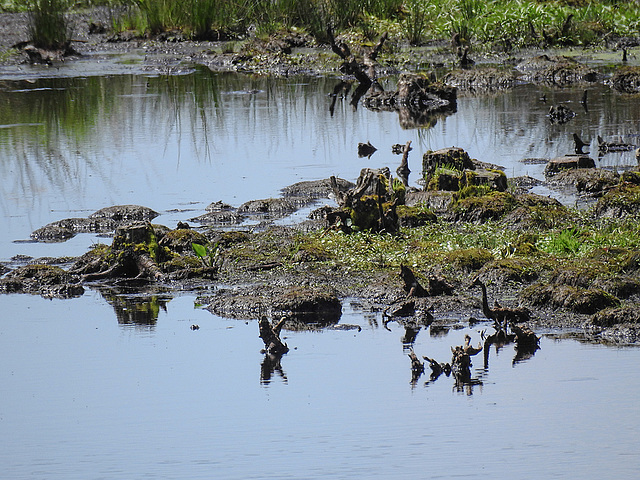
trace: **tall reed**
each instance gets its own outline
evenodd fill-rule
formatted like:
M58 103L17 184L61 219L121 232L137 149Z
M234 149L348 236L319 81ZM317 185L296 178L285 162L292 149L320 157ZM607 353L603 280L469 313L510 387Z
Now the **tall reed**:
M28 7L29 8L28 33L31 42L39 48L56 50L68 47L71 36L71 28L65 14L68 8L68 4L67 0L29 0Z

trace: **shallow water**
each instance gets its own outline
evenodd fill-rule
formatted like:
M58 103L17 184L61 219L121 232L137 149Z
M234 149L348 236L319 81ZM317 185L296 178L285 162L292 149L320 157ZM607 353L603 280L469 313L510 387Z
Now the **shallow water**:
M427 385L425 375L412 387L409 360L400 340L405 331L392 323L389 331L380 326L380 318L345 303L342 322L361 325L363 331L286 332L291 350L281 361L281 370L266 369L256 322L226 320L194 307L194 297L150 294L123 296L89 291L82 298L66 301L0 294L0 385L0 461L3 478L230 478L492 478L510 468L521 478L634 478L639 467L637 401L640 385L634 377L640 349L614 348L543 337L540 350L530 359L513 365L514 349L491 350L488 367L475 357L473 375L481 384L459 390L447 376ZM0 81L0 213L4 227L0 232L0 262L19 254L34 256L80 255L93 242L110 240L82 234L61 244L22 243L32 231L52 221L89 214L107 205L133 203L148 206L162 213L155 221L170 226L201 214L208 203L219 200L237 206L248 200L276 196L286 184L336 175L354 181L362 167L396 166L390 145L412 141L410 182L417 180L425 150L458 145L480 160L503 165L507 174L542 177L544 165L522 159L558 156L573 151L572 132L585 139L622 137L636 144L640 113L638 98L616 94L601 86L588 87L588 112L579 104L583 89L554 90L525 84L507 93L459 97L457 114L438 118L431 128L403 129L395 113L353 110L346 99L339 99L333 116L329 114L330 94L338 80L319 78L273 79L199 71L181 76L116 75ZM414 351L445 362L467 332L478 342L479 325L474 330L454 329L444 336L424 329L417 337ZM551 125L546 115L550 104L566 103L579 115L566 125ZM609 168L625 168L636 163L632 153L609 154L598 161ZM356 145L367 140L380 149L369 159L358 158Z
M1 296L0 347L2 354L0 414L3 478L91 479L106 478L258 478L494 478L508 466L517 469L518 478L635 478L639 466L637 401L640 389L635 373L640 349L606 347L543 337L540 350L529 360L512 366L513 347L491 352L486 370L481 356L474 357L473 373L483 384L458 390L445 375L425 387L425 375L412 387L410 383L410 364L400 340L404 330L390 323L390 332L346 303L342 322L360 324L363 331L285 332L291 351L281 359L281 373L274 372L268 382L261 380L263 359L257 323L221 319L194 308L191 297L170 300L154 325L117 324L110 306L96 293L72 301L48 300L25 296ZM459 344L468 331L478 340L477 330L453 330L446 336L420 332L415 343L416 353L447 361L450 344ZM188 327L195 322L201 327L195 332Z
M503 166L508 176L529 175L541 179L545 164L522 161L528 158L551 158L573 152L572 132L577 132L597 152L596 135L611 141L618 136L629 143L639 143L640 98L617 94L602 86L589 87L588 113L581 106L582 89L554 90L525 84L507 93L459 97L457 114L436 118L432 128L402 129L396 113L371 111L360 107L354 112L347 99L338 100L333 116L328 112L336 79L320 78L270 79L262 77L212 73L201 69L187 76L148 76L134 75L49 78L0 83L0 176L0 214L6 227L0 233L0 262L18 254L37 256L75 255L97 239L85 235L59 245L17 244L12 241L28 239L31 232L50 222L64 218L85 216L108 205L133 203L148 206L163 214L155 221L171 226L203 213L207 204L220 200L237 207L247 200L277 196L282 187L303 180L316 180L334 175L354 181L363 167L391 166L393 172L400 158L391 154L391 145L411 141L414 148L409 157L412 184L420 177L422 153L450 146L463 147L474 158ZM546 115L550 105L568 104L578 115L566 125L552 125ZM598 161L609 168L624 168L635 164L634 152L610 153ZM357 157L357 143L369 141L379 149L370 159Z

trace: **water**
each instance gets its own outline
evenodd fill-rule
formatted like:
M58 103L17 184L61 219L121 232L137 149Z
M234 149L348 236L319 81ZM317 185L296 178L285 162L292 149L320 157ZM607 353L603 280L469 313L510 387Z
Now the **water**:
M639 467L637 402L640 386L635 377L640 349L601 346L543 336L540 350L530 359L513 365L513 349L492 350L486 368L481 357L474 358L473 376L481 383L458 390L447 376L427 385L425 375L412 387L409 360L400 340L405 331L392 322L389 331L380 326L381 319L345 302L342 322L361 325L362 331L285 332L291 351L281 360L281 369L265 370L257 323L223 319L194 307L194 297L150 292L125 295L90 290L80 299L61 301L23 295L0 295L0 386L0 477L9 479L194 478L492 478L510 469L520 478L635 478ZM46 223L67 217L84 216L108 205L132 203L148 206L162 213L156 221L170 226L203 213L206 204L219 200L238 206L246 200L276 196L286 184L336 175L354 181L362 167L396 166L400 159L391 154L390 145L412 140L411 182L418 178L422 152L458 145L480 160L504 165L508 176L527 174L541 179L544 166L521 161L526 158L553 157L573 151L572 132L585 139L618 137L634 142L640 121L639 98L619 95L601 86L590 86L588 112L579 103L583 89L552 90L525 84L508 93L460 97L456 114L441 118L430 128L403 130L396 114L350 108L347 100L338 100L333 117L328 112L335 80L318 78L274 79L198 71L180 77L125 75L7 80L0 82L0 216L0 262L19 254L35 256L79 255L93 242L108 240L82 234L62 244L15 243ZM415 352L447 362L452 345L461 344L465 332L478 341L478 325L474 330L454 329L444 336L424 329L416 339ZM564 102L579 114L567 125L551 125L546 117L549 105ZM604 156L599 163L620 170L634 164L633 152ZM358 159L356 145L367 140L380 149L371 159Z
M85 235L59 245L17 244L11 242L28 239L31 232L54 220L88 215L104 206L133 203L148 206L163 214L155 221L171 226L201 214L210 202L221 200L236 207L248 200L277 196L282 187L303 180L316 180L335 175L354 181L363 167L397 166L400 157L391 154L391 145L411 141L414 148L410 155L411 183L419 179L422 153L450 146L464 147L473 158L504 166L507 176L530 175L542 180L544 165L521 161L527 158L550 158L573 152L572 132L577 132L597 152L596 135L612 141L615 136L639 145L640 98L621 95L601 86L589 87L588 113L580 104L582 89L553 90L524 84L511 92L459 98L457 114L438 119L432 128L403 130L396 113L369 111L361 107L354 112L347 99L338 101L333 116L329 114L330 97L337 80L322 78L271 79L230 74L216 74L200 70L188 75L168 77L132 75L34 79L0 82L0 176L0 212L5 226L0 233L0 261L18 254L37 256L76 255L98 239ZM551 125L546 115L550 105L564 103L576 111L577 117L566 125ZM599 163L609 168L625 168L636 163L633 152L607 154ZM369 159L357 157L357 143L369 141L380 150ZM539 100L545 94L547 103Z
M268 383L261 381L261 346L256 323L220 319L194 307L189 296L172 299L153 326L117 324L110 306L94 292L74 301L47 300L25 296L1 296L2 316L0 335L2 400L0 406L2 477L7 479L190 478L456 478L461 476L492 478L507 465L518 467L518 478L635 478L640 462L637 452L638 436L637 400L640 390L634 367L640 360L639 348L612 348L544 337L539 351L529 361L512 365L513 347L491 352L488 369L484 370L481 356L474 358L473 373L484 383L458 391L445 375L425 387L425 375L411 388L410 365L399 338L405 331L391 323L389 332L346 303L344 322L361 324L363 331L286 332L291 350L281 361L282 374L274 373ZM454 330L446 336L432 336L425 330L416 337L415 352L447 360L450 345L460 343L466 330ZM195 322L201 327L195 332L188 327Z

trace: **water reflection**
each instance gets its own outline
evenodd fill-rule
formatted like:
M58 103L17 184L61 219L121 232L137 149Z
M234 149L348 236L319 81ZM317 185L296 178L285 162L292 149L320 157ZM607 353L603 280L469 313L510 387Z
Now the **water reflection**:
M269 385L271 382L276 373L282 380L284 384L287 384L288 379L281 365L282 355L274 355L266 353L261 364L260 383L262 385Z
M171 296L158 294L142 294L138 292L132 294L130 290L125 291L121 289L107 288L100 288L99 291L103 298L112 306L116 316L118 324L123 325L152 328L157 324L159 312L162 311L167 312L167 305L172 298Z
M203 213L204 206L218 200L237 205L245 201L276 196L283 186L302 180L315 180L335 175L354 181L363 166L393 166L389 147L411 141L414 152L410 161L419 181L420 157L425 151L453 145L466 149L473 158L504 166L508 176L527 174L541 179L545 163L522 162L528 158L551 158L574 152L573 132L589 143L590 152L598 152L597 136L635 145L640 127L640 98L616 93L600 84L588 87L589 111L576 109L585 89L557 89L528 85L488 95L459 94L456 114L433 121L413 118L411 112L398 114L362 109L355 111L349 103L350 83L324 78L274 79L212 72L199 68L193 74L177 76L127 76L76 78L54 78L0 83L0 174L5 180L0 188L0 214L8 225L0 234L0 256L6 259L16 254L49 255L42 246L12 246L11 241L27 238L30 232L50 222L112 205L130 203L148 206L171 217L170 222L183 221ZM615 168L637 165L632 150L601 155L600 167ZM565 125L550 125L547 116L549 105L567 104L578 114ZM380 150L372 159L357 159L356 144L368 140ZM393 90L395 79L388 78L384 89ZM406 130L405 117L411 118L411 130ZM546 104L538 100L544 95L548 99Z
M465 332L463 345L454 345L450 347L452 356L450 362L443 362L425 355L421 358L425 360L424 365L414 352L415 339L409 346L404 344L407 333L402 337L404 350L411 360L411 379L410 384L412 389L416 388L418 382L425 371L429 373L429 379L424 382L425 387L433 384L444 375L453 379L453 391L472 395L475 387L481 387L489 373L489 360L493 349L496 358L506 346L512 346L514 354L512 361L512 367L531 359L540 348L538 344L518 344L513 338L492 336L486 337L484 331L480 331L480 341L476 347L472 346L470 331ZM431 338L444 338L448 337L451 327L430 325ZM473 358L480 354L483 361L482 366L473 368Z

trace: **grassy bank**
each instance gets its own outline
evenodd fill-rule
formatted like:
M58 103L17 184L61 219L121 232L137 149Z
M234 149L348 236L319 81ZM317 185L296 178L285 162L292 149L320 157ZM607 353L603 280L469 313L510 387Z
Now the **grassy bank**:
M99 6L113 7L113 27L120 30L131 29L151 34L177 29L196 38L205 37L214 32L220 37L242 36L253 30L264 35L287 29L299 29L323 41L327 26L332 25L337 33L353 32L372 38L387 30L394 41L418 44L433 40L447 39L457 33L463 42L468 42L478 47L506 49L528 46L587 45L618 37L638 36L640 32L640 6L638 1L618 2L614 0L594 1L581 0L535 1L512 0L496 1L466 0L322 0L85 0L81 1L58 0L43 2L64 11ZM21 11L43 1L0 0L0 7L6 11Z

